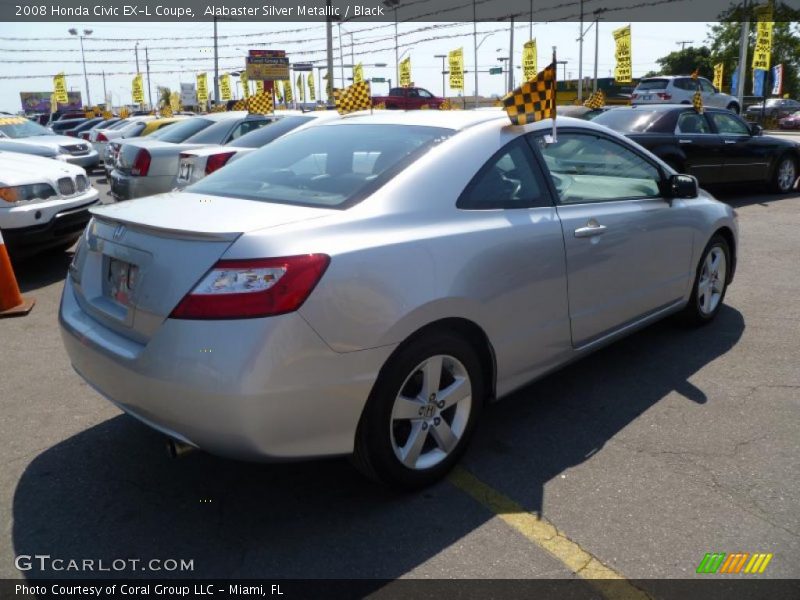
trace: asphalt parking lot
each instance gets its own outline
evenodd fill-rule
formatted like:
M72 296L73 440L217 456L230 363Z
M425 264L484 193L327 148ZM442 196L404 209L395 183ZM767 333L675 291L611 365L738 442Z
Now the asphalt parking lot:
M736 278L717 321L696 331L669 321L659 323L529 386L487 409L462 468L448 481L413 495L394 495L365 481L344 459L277 465L243 464L196 453L178 461L167 458L162 437L112 407L72 372L57 329L57 306L70 253L49 253L19 265L17 275L24 292L38 301L29 317L1 321L0 436L4 440L0 481L0 513L5 515L0 542L0 578L72 576L76 574L16 570L13 557L27 553L66 558L193 558L194 573L121 572L126 576L337 578L574 578L599 565L600 572L632 579L700 577L694 571L707 552L767 552L775 555L761 578L800 577L800 274L800 194L781 197L742 189L718 194L738 210L741 230L740 258Z

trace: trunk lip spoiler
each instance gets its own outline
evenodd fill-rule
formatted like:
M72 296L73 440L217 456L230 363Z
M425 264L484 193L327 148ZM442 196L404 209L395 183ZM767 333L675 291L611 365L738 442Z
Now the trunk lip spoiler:
M94 218L112 227L116 224L123 224L129 227L133 230L145 232L150 235L174 239L205 241L233 242L245 232L237 231L225 232L191 231L151 225L138 222L114 216L114 217L109 216L104 213L101 206L96 206L89 209Z

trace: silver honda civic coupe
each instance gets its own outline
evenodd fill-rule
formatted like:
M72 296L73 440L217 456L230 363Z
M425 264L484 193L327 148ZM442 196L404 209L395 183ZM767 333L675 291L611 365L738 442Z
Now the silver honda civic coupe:
M173 446L243 459L282 460L347 454L366 475L397 488L417 488L441 478L461 456L485 405L572 360L673 312L698 325L711 321L719 311L736 266L738 229L734 211L636 144L606 128L581 120L558 118L557 141L551 137L552 121L513 127L503 113L488 111L378 111L327 122L286 136L180 191L97 208L78 246L65 283L59 315L64 344L76 371L119 408L169 437Z

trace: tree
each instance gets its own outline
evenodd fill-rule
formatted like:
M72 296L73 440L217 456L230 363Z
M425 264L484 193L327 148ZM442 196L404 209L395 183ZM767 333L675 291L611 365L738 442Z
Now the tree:
M711 79L713 78L713 63L711 59L711 51L708 47L704 46L697 48L690 46L679 51L675 51L661 58L656 61L660 68L659 74L666 75L690 75L695 69L699 69L699 75Z
M170 106L171 92L170 88L158 86L159 97L158 104L161 107L165 107Z
M789 22L792 16L776 10L773 32L773 40L770 65L783 64L783 92L793 98L800 97L800 26L797 22L797 14L794 15L794 22ZM740 21L742 15L732 11L723 22L710 26L707 42L711 48L711 64L724 63L723 91L730 92L731 78L738 64L739 58L739 41L742 25ZM752 59L755 42L755 29L752 15L751 17L750 40L749 38L744 91L746 96L752 94ZM770 90L766 89L767 96Z

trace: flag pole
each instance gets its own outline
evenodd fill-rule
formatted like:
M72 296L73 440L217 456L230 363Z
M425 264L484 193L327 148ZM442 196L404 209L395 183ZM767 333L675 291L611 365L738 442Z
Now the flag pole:
M557 65L556 46L552 46L553 53L552 62L554 70L553 87L553 99L552 132L552 143L556 143L557 141L556 119L557 115Z

